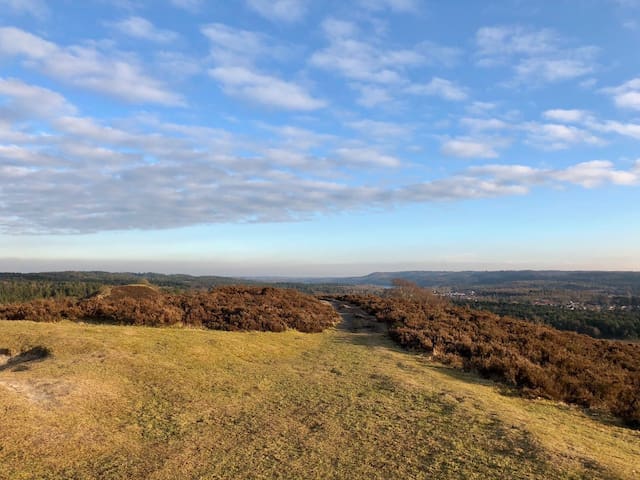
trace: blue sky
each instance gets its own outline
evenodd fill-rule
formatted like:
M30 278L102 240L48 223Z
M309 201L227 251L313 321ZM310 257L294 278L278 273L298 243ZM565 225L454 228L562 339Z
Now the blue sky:
M202 0L57 0L0 0L0 270L96 269L238 275L343 275L402 269L597 269L640 270L640 59L640 0L486 1L355 0L351 1L269 0L206 1Z

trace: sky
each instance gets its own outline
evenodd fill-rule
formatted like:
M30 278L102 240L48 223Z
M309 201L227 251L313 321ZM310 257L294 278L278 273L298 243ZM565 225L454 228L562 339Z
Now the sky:
M450 0L233 0L0 0L0 271L89 270L237 275L359 275L374 271L417 270L571 269L640 270L640 0Z

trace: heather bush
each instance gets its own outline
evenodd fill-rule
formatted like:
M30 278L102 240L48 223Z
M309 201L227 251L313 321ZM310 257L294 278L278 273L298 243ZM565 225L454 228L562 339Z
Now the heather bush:
M622 418L631 425L640 426L640 345L596 339L576 333L559 331L549 327L473 309L436 301L428 296L417 295L403 287L391 292L386 297L349 295L342 298L359 306L389 325L390 336L399 344L409 349L427 353L437 360L468 370L472 370L516 388L526 395L544 397L591 408L605 409Z
M340 319L332 307L309 295L286 289L236 286L216 288L208 292L194 292L176 295L160 292L144 286L112 287L107 293L80 300L68 299L51 299L20 303L0 305L0 318L11 320L55 321L66 319L77 321L88 321L127 325L166 326L183 325L220 330L254 330L280 332L290 328L305 332L320 332L336 323Z

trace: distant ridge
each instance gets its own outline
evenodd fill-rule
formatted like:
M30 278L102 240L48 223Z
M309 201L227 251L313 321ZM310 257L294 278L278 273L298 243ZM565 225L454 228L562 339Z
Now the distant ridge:
M553 283L557 286L599 286L603 284L618 288L629 288L633 290L640 290L640 272L612 271L572 271L550 270L509 270L487 271L418 271L374 272L364 276L334 277L248 277L253 280L260 281L314 283L326 283L346 285L370 285L387 287L392 285L393 279L401 279L411 281L423 287L452 286L459 287L471 287L477 285L491 285L512 284L516 282L538 282Z
M135 284L145 280L157 286L183 288L209 288L213 286L240 284L299 284L366 285L384 287L390 287L394 279L408 280L424 287L447 286L451 287L468 288L479 285L512 285L519 282L534 283L539 282L561 288L581 286L586 288L606 286L618 289L623 288L635 292L640 292L640 272L614 271L572 271L550 270L509 270L487 271L416 271L375 272L362 276L336 277L253 276L231 277L210 275L198 276L185 274L135 273L126 272L116 273L100 271L74 271L27 273L0 273L0 281L13 281L17 280L63 282L82 282L121 285Z
M26 280L37 281L70 282L75 281L80 282L103 283L118 285L125 285L136 284L142 281L146 280L155 285L164 286L196 287L203 286L226 285L240 283L253 283L246 280L232 277L216 276L211 275L205 276L195 276L184 274L165 274L149 272L138 273L128 272L84 271L59 271L55 272L22 273L12 272L0 272L0 281L7 280Z

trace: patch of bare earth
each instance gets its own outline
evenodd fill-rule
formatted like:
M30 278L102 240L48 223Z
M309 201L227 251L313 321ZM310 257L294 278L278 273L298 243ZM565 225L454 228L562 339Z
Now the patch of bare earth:
M69 394L70 390L70 386L64 382L53 380L24 380L12 378L0 378L0 386L28 400L33 403L41 406L50 407L57 405L60 398Z
M70 387L65 381L41 379L36 380L20 378L26 371L30 370L32 364L43 360L50 356L49 350L41 345L26 350L12 356L10 349L0 349L0 386L7 390L27 399L31 402L43 406L54 406L60 397L68 395Z

